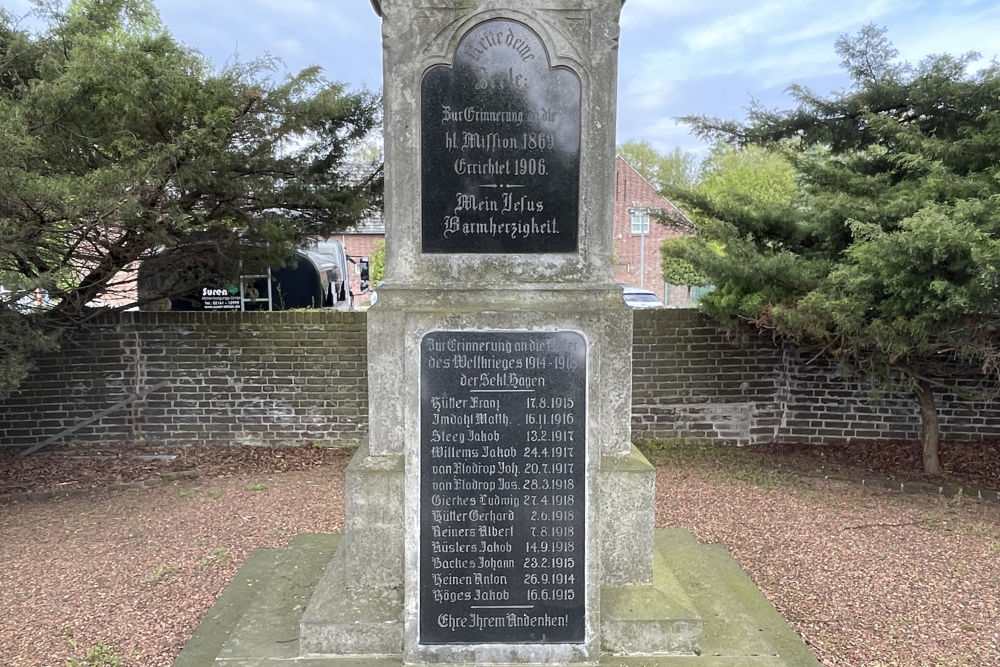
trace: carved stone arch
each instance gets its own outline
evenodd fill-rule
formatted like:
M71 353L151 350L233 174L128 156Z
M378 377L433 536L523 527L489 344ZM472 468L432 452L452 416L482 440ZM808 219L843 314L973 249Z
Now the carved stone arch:
M584 69L582 65L585 45L576 44L570 37L570 32L560 27L559 22L571 21L578 25L582 22L590 24L590 12L582 10L560 9L539 10L531 14L515 10L505 10L487 9L471 16L455 20L441 26L429 41L424 53L425 59L438 64L453 64L454 55L464 37L481 24L496 19L512 20L522 24L538 38L545 50L550 67L565 67L579 73ZM572 51L572 55L565 52Z

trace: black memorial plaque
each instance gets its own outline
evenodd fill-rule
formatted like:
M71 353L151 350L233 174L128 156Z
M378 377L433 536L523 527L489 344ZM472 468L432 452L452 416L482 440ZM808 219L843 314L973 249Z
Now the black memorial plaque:
M497 18L478 25L463 37L456 50L453 66L434 66L423 75L421 90L422 251L426 253L569 253L578 250L581 82L570 69L550 66L548 54L538 37L525 24Z
M535 332L432 331L421 342L420 429L420 526L419 643L426 644L496 643L581 643L584 639L585 581L586 343L581 334L569 331Z

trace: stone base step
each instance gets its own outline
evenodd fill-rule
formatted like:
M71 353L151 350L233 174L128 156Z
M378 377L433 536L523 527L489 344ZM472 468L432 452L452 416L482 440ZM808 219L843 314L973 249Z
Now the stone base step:
M658 567L653 587L602 590L602 614L608 614L601 667L814 667L820 664L724 548L698 543L686 530L656 530L656 556L671 567ZM332 596L323 606L343 605L334 622L355 625L355 638L368 636L398 647L402 631L402 596L377 604L338 597L341 584L329 569L339 567L333 558L340 536L298 536L285 551L261 550L253 553L203 621L176 661L173 667L346 667L351 666L402 667L399 655L319 655L309 651L321 647L310 643L324 635L322 624L327 622L305 608L313 593ZM634 644L639 636L651 652L687 650L682 636L691 637L701 622L700 655L615 656L617 640ZM681 640L659 637L657 628L681 634ZM302 645L298 634L302 623ZM356 624L351 619L366 619Z
M337 550L318 583L300 622L300 649L303 654L370 655L401 655L403 651L403 593L401 588L384 589L379 596L363 596L347 590L344 548Z
M722 546L700 544L686 529L665 529L655 531L656 551L669 561L680 584L690 597L703 622L702 658L712 665L745 664L740 660L755 659L751 664L798 665L820 665L815 657L729 553ZM725 662L731 658L736 662Z
M261 549L253 552L203 620L174 663L174 667L205 667L211 665L225 665L229 667L259 667L290 664L309 665L299 661L299 623L308 602L324 570L330 562L340 540L340 535L303 534L295 537L286 549L281 550Z
M700 615L670 566L665 553L654 545L653 554L653 582L647 586L605 587L601 589L601 650L612 655L698 655L701 651L703 624Z

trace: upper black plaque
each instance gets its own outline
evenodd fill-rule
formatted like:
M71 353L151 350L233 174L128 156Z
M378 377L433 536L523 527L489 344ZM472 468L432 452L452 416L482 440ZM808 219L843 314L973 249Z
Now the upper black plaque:
M581 84L576 74L567 68L551 68L545 48L535 33L519 22L496 19L479 24L465 35L457 47L453 66L434 66L425 73L421 85L422 251L426 253L570 253L578 249Z

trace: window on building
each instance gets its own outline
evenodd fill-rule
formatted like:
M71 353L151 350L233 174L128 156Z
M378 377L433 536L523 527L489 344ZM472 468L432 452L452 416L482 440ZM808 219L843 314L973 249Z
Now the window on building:
M670 308L697 308L705 295L714 290L714 286L701 286L673 285L669 283L664 283L664 306Z
M695 306L699 305L704 296L714 290L714 286L692 286L690 289L690 295L691 305Z
M630 209L631 223L631 234L649 234L649 211L645 209Z

